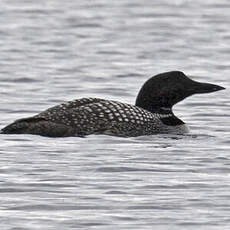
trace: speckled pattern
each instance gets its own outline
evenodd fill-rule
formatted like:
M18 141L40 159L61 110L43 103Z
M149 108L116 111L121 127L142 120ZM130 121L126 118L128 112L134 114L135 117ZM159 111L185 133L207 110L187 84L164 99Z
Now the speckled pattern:
M174 128L170 130L169 126L163 124L161 119L175 116L171 113L163 114L152 113L136 106L132 105L109 100L107 100L96 98L83 98L63 103L48 109L33 117L18 120L11 125L5 128L5 130L10 129L17 133L17 128L20 133L27 132L25 133L37 134L47 136L83 136L91 134L103 134L127 137L132 136L149 135L159 133L170 132L182 133L185 131L183 126Z

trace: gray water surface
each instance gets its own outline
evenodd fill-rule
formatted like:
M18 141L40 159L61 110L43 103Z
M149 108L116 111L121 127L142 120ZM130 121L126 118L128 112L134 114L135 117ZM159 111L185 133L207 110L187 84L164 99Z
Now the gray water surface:
M84 138L48 138L30 135L0 135L0 226L1 230L61 229L80 229L95 230L122 229L153 230L215 229L230 230L230 133L229 107L230 47L230 2L226 0L187 1L183 0L166 1L130 0L108 1L104 0L84 1L67 1L45 0L35 1L21 0L17 1L1 0L0 5L0 115L0 128L16 119L33 115L49 107L67 100L84 97L100 97L134 104L140 86L151 76L158 73L173 70L180 70L196 80L222 85L226 90L210 94L197 95L189 98L178 104L174 109L175 113L191 127L191 133L183 136L161 135L132 138L124 138L94 135Z

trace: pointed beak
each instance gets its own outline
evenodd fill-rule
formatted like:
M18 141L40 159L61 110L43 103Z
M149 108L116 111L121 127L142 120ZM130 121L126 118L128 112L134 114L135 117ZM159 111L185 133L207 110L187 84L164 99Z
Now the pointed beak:
M210 93L215 92L220 90L224 90L225 88L221 86L213 84L207 83L205 83L195 82L193 90L194 90L194 93L199 94L206 93Z

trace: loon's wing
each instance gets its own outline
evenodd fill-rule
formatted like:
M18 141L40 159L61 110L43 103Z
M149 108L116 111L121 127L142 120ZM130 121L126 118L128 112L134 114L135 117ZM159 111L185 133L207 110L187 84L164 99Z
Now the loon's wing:
M63 103L59 105L50 108L32 117L23 118L15 121L2 129L0 133L7 134L36 134L46 136L56 137L65 136L73 136L77 133L75 127L71 127L70 123L72 115L78 112L78 109L88 104L96 103L105 100L97 98L83 98ZM81 132L81 128L77 134L77 135L82 136L86 134Z
M82 136L92 134L106 134L120 136L135 136L149 132L153 133L155 128L160 127L161 122L159 118L153 114L136 106L132 105L109 100L98 100L93 102L84 104L80 106L76 107L72 107L68 109L64 109L61 107L53 111L53 109L45 111L37 116L45 119L53 123L60 124L67 126L74 130L76 136Z
M55 118L57 115L61 115L72 109L76 109L80 107L80 106L84 106L88 104L95 103L102 101L104 101L104 99L96 98L80 98L82 99L71 100L73 101L68 101L58 105L51 107L35 116L33 117L37 118L52 119L53 115Z
M59 125L63 130L62 126L66 127L68 131L64 133L71 133L71 135L82 136L93 134L106 134L122 136L127 136L127 132L136 129L140 132L145 132L145 123L153 120L153 115L149 112L138 107L132 105L109 100L105 100L97 98L85 98L77 100L68 102L51 108L39 114L32 118L28 118L30 123L34 119L41 119L40 124L46 124L48 130L50 126ZM156 116L156 123L159 123L159 120ZM23 122L27 121L24 118ZM60 127L56 128L53 129L60 129ZM42 118L44 120L42 123Z
M69 101L56 106L52 107L29 119L43 119L46 121L52 122L54 124L59 124L68 127L74 131L76 136L82 136L91 134L96 133L101 133L105 130L109 129L112 124L111 120L105 117L105 109L108 112L108 108L112 106L109 104L113 102L111 101L98 98L83 98L72 101Z

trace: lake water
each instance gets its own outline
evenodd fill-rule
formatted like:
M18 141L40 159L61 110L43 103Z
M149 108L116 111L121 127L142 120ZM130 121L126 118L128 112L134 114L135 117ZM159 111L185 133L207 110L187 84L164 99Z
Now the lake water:
M30 135L0 135L0 229L5 230L23 230L40 229L44 230L71 229L104 230L122 229L143 230L182 230L187 229L230 230L230 98L229 94L230 82L230 0L208 0L204 1L168 0L124 0L112 1L102 0L86 1L82 0L72 1L43 0L37 1L21 0L17 1L1 0L0 5L0 115L0 128L16 119L33 115L49 107L68 100L84 97L99 97L133 103L142 84L150 77L161 72L173 70L180 70L194 79L224 86L227 90L205 95L196 95L185 100L174 108L174 112L191 127L191 134L183 136L161 135L132 138L124 138L92 135L85 138L48 138Z

